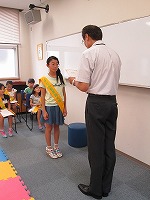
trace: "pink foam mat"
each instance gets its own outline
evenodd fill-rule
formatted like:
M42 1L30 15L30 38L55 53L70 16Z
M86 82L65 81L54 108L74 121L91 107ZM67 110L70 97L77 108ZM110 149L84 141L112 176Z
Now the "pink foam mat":
M0 200L29 200L31 199L30 192L24 184L24 182L22 181L20 176L15 176L17 177L6 179L8 180L1 180L0 183Z

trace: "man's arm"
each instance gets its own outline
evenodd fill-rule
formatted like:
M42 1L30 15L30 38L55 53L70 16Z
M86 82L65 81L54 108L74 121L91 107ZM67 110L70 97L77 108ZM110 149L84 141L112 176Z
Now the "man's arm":
M79 82L75 80L75 77L69 77L68 79L70 83L71 84L77 87L80 91L84 92L88 92L87 91L89 87L89 83Z

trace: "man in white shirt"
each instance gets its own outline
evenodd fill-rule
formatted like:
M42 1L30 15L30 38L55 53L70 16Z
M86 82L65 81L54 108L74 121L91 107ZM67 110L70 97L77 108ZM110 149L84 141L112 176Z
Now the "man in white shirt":
M70 83L75 86L80 90L88 93L87 101L86 102L85 117L87 130L88 144L88 157L91 170L90 185L79 184L78 187L82 193L86 195L91 196L96 199L100 199L108 196L111 189L112 180L115 163L116 159L115 146L114 142L116 133L116 123L118 114L118 110L117 106L116 97L119 81L121 65L120 59L117 53L113 50L107 47L102 41L102 32L100 28L94 25L87 25L82 30L82 35L84 43L87 48L88 49L83 52L78 72L77 78L71 77L69 79Z

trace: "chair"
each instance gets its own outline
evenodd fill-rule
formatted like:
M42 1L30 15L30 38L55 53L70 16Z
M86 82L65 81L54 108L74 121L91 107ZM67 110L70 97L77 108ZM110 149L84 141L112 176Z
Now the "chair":
M24 105L26 109L25 110L25 117L26 118L22 117L25 121L26 122L26 126L28 127L31 132L33 128L33 117L35 114L31 112L29 112L30 107L31 109L30 102L30 98L31 94L26 94L26 95L25 97L24 91L20 94L22 94L22 101L23 107ZM29 122L28 119L28 114L30 114L31 125L27 122Z
M33 128L33 115L35 115L31 112L29 112L30 107L31 109L30 102L30 98L31 94L26 94L26 97L24 105L26 108L26 115L25 119L26 125L29 129L31 132ZM29 125L28 120L28 114L30 114L31 124L31 126Z
M22 90L20 91L21 97L21 113L22 111L22 106L24 105L25 101L25 95L24 90Z
M13 118L14 116L14 124L13 122L14 126L12 128L17 134L18 132L17 131L16 120L16 116L14 114Z
M21 100L22 104L25 108L25 119L22 114L22 117L26 123L26 125L29 129L31 132L33 128L33 120L34 114L36 117L36 113L31 112L29 111L31 107L30 104L30 98L31 94L26 94L25 96L24 90L21 90ZM31 124L29 124L28 116L30 113L30 116Z
M20 94L21 92L21 112L24 105L25 109L25 113L26 115L25 119L22 114L22 118L26 121L28 111L30 108L30 98L31 94L26 94L25 95L24 90L21 90Z
M21 108L19 104L18 105L18 101L17 100L16 111L16 119L20 120L18 121L21 122L21 116L22 118L21 112ZM12 104L14 103L9 102Z
M21 108L21 113L23 113L23 106L27 107L26 106L25 102L26 102L24 90L22 90L20 91L21 97L21 106L20 104ZM26 120L27 119L23 117L23 114L22 117L24 120L25 122Z

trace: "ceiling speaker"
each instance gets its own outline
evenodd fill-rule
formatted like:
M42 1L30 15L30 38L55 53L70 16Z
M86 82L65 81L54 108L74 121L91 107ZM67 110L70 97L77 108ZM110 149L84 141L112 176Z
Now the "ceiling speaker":
M34 24L40 22L41 21L41 17L40 10L29 10L29 11L25 13L25 18L28 25L30 24Z

